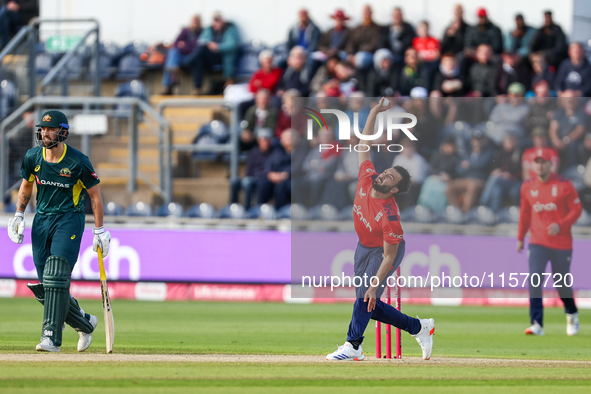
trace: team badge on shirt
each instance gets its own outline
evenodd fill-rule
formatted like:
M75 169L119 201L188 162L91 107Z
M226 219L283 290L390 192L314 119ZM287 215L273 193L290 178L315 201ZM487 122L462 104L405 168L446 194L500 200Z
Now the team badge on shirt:
M533 197L537 197L539 193L539 191L537 190L530 190L531 196Z
M69 177L71 176L71 171L67 168L62 168L60 171L60 176Z

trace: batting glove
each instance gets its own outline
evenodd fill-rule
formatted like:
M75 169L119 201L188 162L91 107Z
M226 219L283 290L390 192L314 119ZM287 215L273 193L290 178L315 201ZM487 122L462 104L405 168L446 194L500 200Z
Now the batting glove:
M94 239L93 237L93 251L97 252L97 246L100 246L102 252L103 258L108 255L111 236L109 232L104 230L104 227L93 228Z
M15 218L9 219L8 226L8 234L10 239L15 243L19 244L23 243L25 226L24 216L24 212L20 211L16 211Z

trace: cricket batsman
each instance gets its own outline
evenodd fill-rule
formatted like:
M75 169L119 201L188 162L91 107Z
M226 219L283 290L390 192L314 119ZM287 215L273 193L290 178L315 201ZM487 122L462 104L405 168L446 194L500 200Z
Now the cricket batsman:
M537 177L525 181L521 188L521 201L518 231L517 251L521 252L524 247L524 238L527 232L531 230L528 253L530 280L530 314L531 326L524 331L527 335L544 335L543 324L543 308L542 289L547 277L543 276L548 261L551 262L553 275L550 280L556 287L564 305L567 319L566 333L570 336L577 334L579 330L579 319L572 288L566 285L572 281L565 281L565 274L569 273L572 253L572 244L571 227L581 215L582 209L578 194L571 181L565 177L551 172L552 156L548 148L537 149L534 166ZM537 273L541 286L533 286L533 278Z
M362 349L363 335L370 319L394 326L411 334L418 342L422 350L423 359L430 360L433 347L434 319L413 318L402 313L395 308L381 301L380 298L387 283L387 279L399 266L405 253L405 245L398 207L394 195L408 191L411 184L410 176L407 170L400 166L386 169L383 173L377 174L371 160L369 149L365 152L359 148L359 175L353 211L355 229L359 239L354 258L354 276L368 279L375 276L379 279L356 287L356 298L347 336L347 341L334 352L326 356L326 360L364 360L364 355ZM393 104L382 98L378 104L371 109L363 134L372 136L377 115L392 108Z
M85 351L91 344L93 332L98 322L97 317L86 313L69 293L71 273L77 260L85 223L84 188L89 195L95 220L93 247L95 252L100 245L104 258L108 253L111 235L103 227L103 203L98 184L99 180L87 156L65 144L69 131L68 118L60 111L50 110L45 112L37 125L36 140L38 146L28 151L22 163L21 170L22 181L18 195L17 211L8 224L8 235L12 241L19 244L23 243L25 224L24 213L32 194L34 183L37 188L37 213L34 218L31 232L34 263L40 283L28 285L39 302L44 305L44 314L41 341L36 347L37 351L59 352L62 344L62 328L65 322L79 332L78 352Z

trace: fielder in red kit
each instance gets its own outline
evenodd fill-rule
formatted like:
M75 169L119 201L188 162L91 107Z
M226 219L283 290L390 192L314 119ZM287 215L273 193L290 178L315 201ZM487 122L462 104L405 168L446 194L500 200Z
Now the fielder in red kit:
M359 239L354 258L355 277L363 279L363 283L356 286L356 297L346 343L327 356L326 360L364 360L364 355L361 346L368 323L372 319L394 326L411 334L421 346L423 357L426 361L431 357L433 346L434 319L416 319L406 315L380 300L388 279L399 266L404 255L405 246L398 208L394 196L408 191L412 182L408 171L400 166L389 168L380 174L376 172L369 153L370 140L367 151L359 150L359 175L353 211L355 229ZM392 108L393 104L385 105L383 97L378 104L370 111L363 133L372 136L377 115Z
M537 177L524 182L521 188L520 214L518 228L518 238L517 249L519 253L523 250L525 234L530 230L530 241L528 249L528 256L530 276L538 275L542 285L535 287L530 279L530 314L531 326L525 330L525 334L536 335L544 335L543 324L543 314L542 291L546 277L542 276L549 260L551 263L553 275L549 280L554 284L564 304L567 318L566 335L574 335L578 333L579 329L578 311L574 301L572 288L565 284L569 283L572 287L572 281L565 281L565 275L569 273L572 253L572 244L571 227L581 215L582 209L578 194L571 181L563 176L551 173L552 157L550 150L545 147L537 151L535 156L534 167Z

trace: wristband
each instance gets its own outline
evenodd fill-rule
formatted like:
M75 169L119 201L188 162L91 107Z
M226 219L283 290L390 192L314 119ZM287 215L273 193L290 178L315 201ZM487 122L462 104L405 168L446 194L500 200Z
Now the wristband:
M15 217L25 218L24 217L24 212L22 211L18 211L18 209L15 213Z
M104 226L100 226L102 227L95 227L93 230L93 234L95 235L99 235L104 233Z

